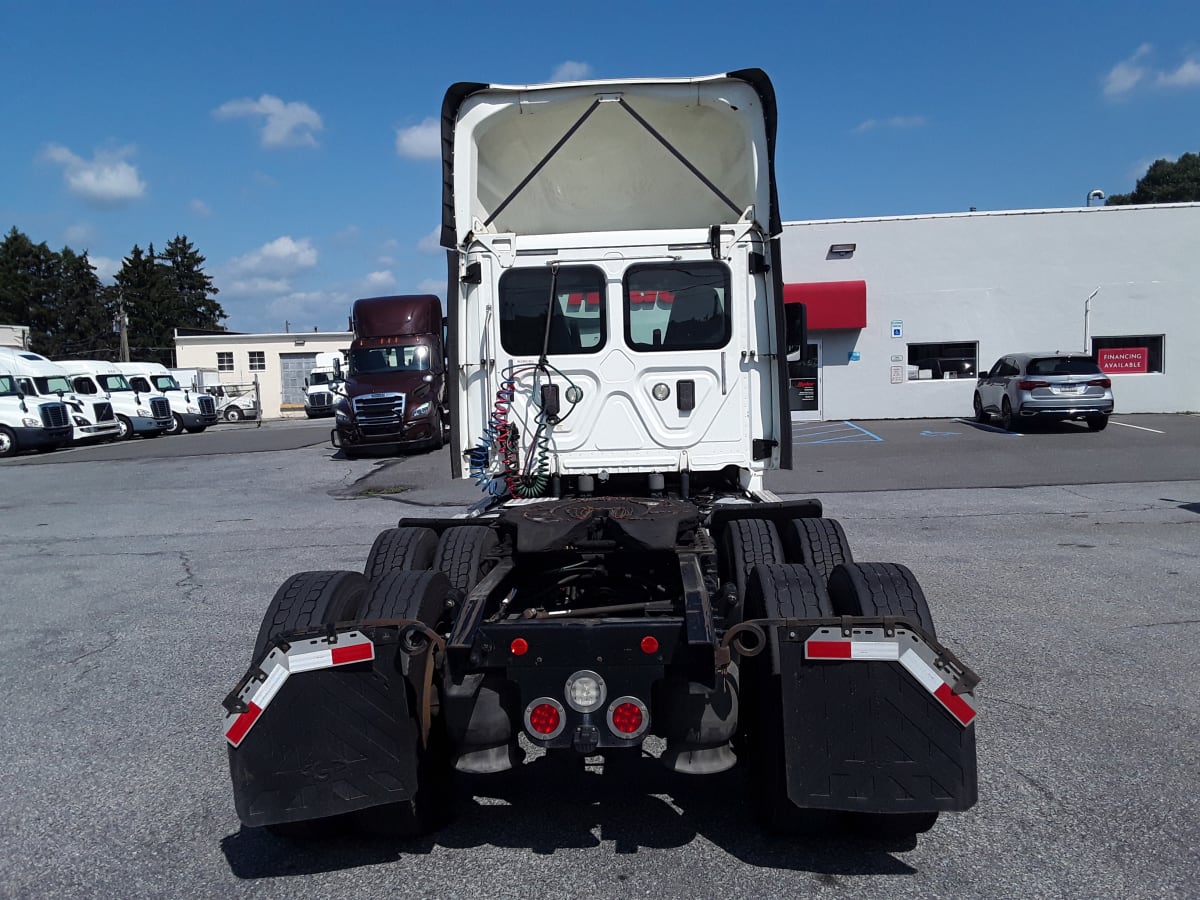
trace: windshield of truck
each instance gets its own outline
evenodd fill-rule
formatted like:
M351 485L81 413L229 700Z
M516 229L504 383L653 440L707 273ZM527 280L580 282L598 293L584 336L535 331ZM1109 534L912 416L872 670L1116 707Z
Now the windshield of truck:
M133 390L125 376L120 374L101 374L96 377L103 390L110 392L128 392Z
M731 319L728 302L729 290L729 270L719 262L681 263L635 265L626 274L623 311L627 346L636 351L664 351L717 349L727 345L731 335Z
M430 367L430 349L425 344L416 345L391 345L383 347L359 348L352 350L350 356L350 374L374 374L405 371L428 371Z
M156 375L152 377L152 383L157 390L163 392L181 390L180 386L174 377L167 375Z
M499 283L501 344L508 353L515 356L540 356L545 342L547 355L589 353L601 350L605 340L605 275L600 269L590 266L559 266L556 277L551 267L510 269L501 276ZM547 316L549 314L549 333L547 342Z
M0 396L14 396L18 394L18 389L14 378L7 375L0 375Z
M69 393L73 390L66 376L43 376L34 378L34 382L40 395L47 395L57 393Z
M333 375L329 373L319 372L313 372L310 377L310 386L316 386L330 384L335 380Z

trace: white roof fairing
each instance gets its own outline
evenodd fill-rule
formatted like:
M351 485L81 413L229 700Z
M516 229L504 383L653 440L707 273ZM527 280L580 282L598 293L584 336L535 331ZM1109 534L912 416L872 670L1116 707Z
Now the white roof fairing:
M445 162L447 193L442 244L461 247L469 232L540 234L698 228L737 220L748 206L764 230L777 231L773 178L774 98L767 76L756 72L698 78L608 81L528 86L464 85L458 95L448 94L444 112L443 140L450 157Z

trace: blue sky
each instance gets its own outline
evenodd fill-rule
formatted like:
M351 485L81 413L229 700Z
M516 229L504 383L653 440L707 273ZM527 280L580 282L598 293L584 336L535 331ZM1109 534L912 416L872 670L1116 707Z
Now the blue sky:
M88 252L106 281L135 244L159 246L184 233L205 256L233 331L343 330L354 297L445 289L445 255L436 245L441 196L436 123L444 90L455 81L534 83L558 79L706 75L755 65L771 75L779 101L778 179L784 220L1082 206L1090 189L1127 193L1152 160L1200 151L1200 2L816 3L643 2L473 4L262 2L114 3L0 0L0 123L0 229L18 228L36 242Z

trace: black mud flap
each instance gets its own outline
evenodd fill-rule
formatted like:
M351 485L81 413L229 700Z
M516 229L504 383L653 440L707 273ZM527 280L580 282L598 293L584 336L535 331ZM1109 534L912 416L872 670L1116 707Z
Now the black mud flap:
M290 674L246 730L227 737L236 810L243 825L255 827L334 816L369 807L412 799L416 793L420 728L398 660L397 643L375 643L374 660ZM281 652L274 649L263 662L263 674L273 671L269 665ZM250 696L255 687L252 680L243 696Z
M836 628L780 628L779 667L782 682L783 730L788 797L797 807L877 813L918 813L966 810L977 801L977 775L973 700L952 690L955 673L944 667L943 650L913 629L878 629L855 629L853 639ZM966 670L967 687L973 687L974 674Z

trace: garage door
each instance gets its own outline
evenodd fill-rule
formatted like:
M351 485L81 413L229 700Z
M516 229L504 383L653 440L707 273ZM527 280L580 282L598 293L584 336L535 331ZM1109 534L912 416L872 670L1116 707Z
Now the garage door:
M315 365L316 353L280 354L282 393L281 403L285 406L292 405L303 405L305 397L304 380Z

